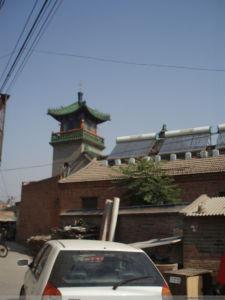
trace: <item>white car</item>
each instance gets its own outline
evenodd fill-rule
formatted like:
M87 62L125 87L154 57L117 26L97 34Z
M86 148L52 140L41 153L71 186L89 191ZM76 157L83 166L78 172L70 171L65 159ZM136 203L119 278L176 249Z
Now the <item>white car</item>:
M25 275L24 282L20 294L21 298L32 299L36 296L36 299L49 299L45 296L54 295L66 300L84 300L117 299L130 300L134 299L138 300L147 299L162 299L162 297L171 295L170 291L165 281L160 273L148 256L142 250L120 243L91 240L51 240L45 244L31 263ZM28 261L18 261L18 265L27 265Z

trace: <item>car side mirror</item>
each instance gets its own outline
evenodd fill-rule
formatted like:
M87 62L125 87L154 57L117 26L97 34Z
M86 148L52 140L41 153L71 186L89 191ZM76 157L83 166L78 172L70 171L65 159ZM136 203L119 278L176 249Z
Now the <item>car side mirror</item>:
M28 263L28 259L21 259L17 261L17 265L20 266L28 266L29 262Z

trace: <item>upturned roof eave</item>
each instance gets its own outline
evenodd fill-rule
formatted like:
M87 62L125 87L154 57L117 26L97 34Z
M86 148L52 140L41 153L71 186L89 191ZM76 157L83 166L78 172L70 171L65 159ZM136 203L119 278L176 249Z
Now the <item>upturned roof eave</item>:
M80 104L77 102L74 103L68 106L60 108L61 109L48 109L48 110L47 114L59 121L63 115L64 116L74 114L76 114L82 111L83 110L87 112L91 117L95 119L97 123L101 123L111 119L109 114L104 114L87 106L85 101Z

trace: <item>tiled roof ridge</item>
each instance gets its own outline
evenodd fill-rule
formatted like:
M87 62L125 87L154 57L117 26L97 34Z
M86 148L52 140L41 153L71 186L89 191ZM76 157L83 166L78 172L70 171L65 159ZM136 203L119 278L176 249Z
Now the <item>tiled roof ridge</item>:
M162 166L164 175L165 174L168 176L177 176L198 175L206 175L210 173L225 173L225 155L219 157L203 158L194 158L190 160L180 160L180 164L176 161L168 161ZM119 177L118 173L121 167L116 165L111 166L103 163L104 160L93 159L89 164L85 167L65 178L60 182L64 183L73 182L96 181L112 180L112 177ZM121 166L126 166L122 161Z
M65 115L73 113L77 111L81 108L83 107L87 109L89 113L95 117L96 118L101 120L102 121L110 120L110 114L101 113L101 112L96 109L93 109L86 104L86 101L83 101L80 105L78 101L71 104L72 105L64 106L59 107L61 108L55 109L48 109L47 115L48 114L52 116L58 116Z
M92 108L86 105L87 108L90 113L96 116L100 119L109 120L111 119L110 114L101 113L100 111L96 109L92 109Z
M95 158L93 158L87 165L77 171L73 173L67 177L60 180L59 179L59 183L63 183L66 182L69 177L71 177L69 178L73 177L75 174L76 176L83 172L87 169L91 167L92 165L96 163L97 159Z
M67 114L71 113L71 110L75 110L74 111L78 109L79 107L78 102L75 102L67 106L62 106L59 108L49 108L48 110L48 114L59 115L63 114ZM66 112L63 112L64 111Z

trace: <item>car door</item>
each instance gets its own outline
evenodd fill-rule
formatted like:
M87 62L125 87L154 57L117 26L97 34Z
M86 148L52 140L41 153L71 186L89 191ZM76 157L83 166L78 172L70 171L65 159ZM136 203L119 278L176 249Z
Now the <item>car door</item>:
M45 276L42 276L44 271L44 268L52 248L50 245L46 244L39 252L32 263L31 264L30 269L27 273L25 277L25 285L24 283L25 293L28 299L30 297L28 296L40 295L41 292L43 287L42 287L45 283L43 280Z

